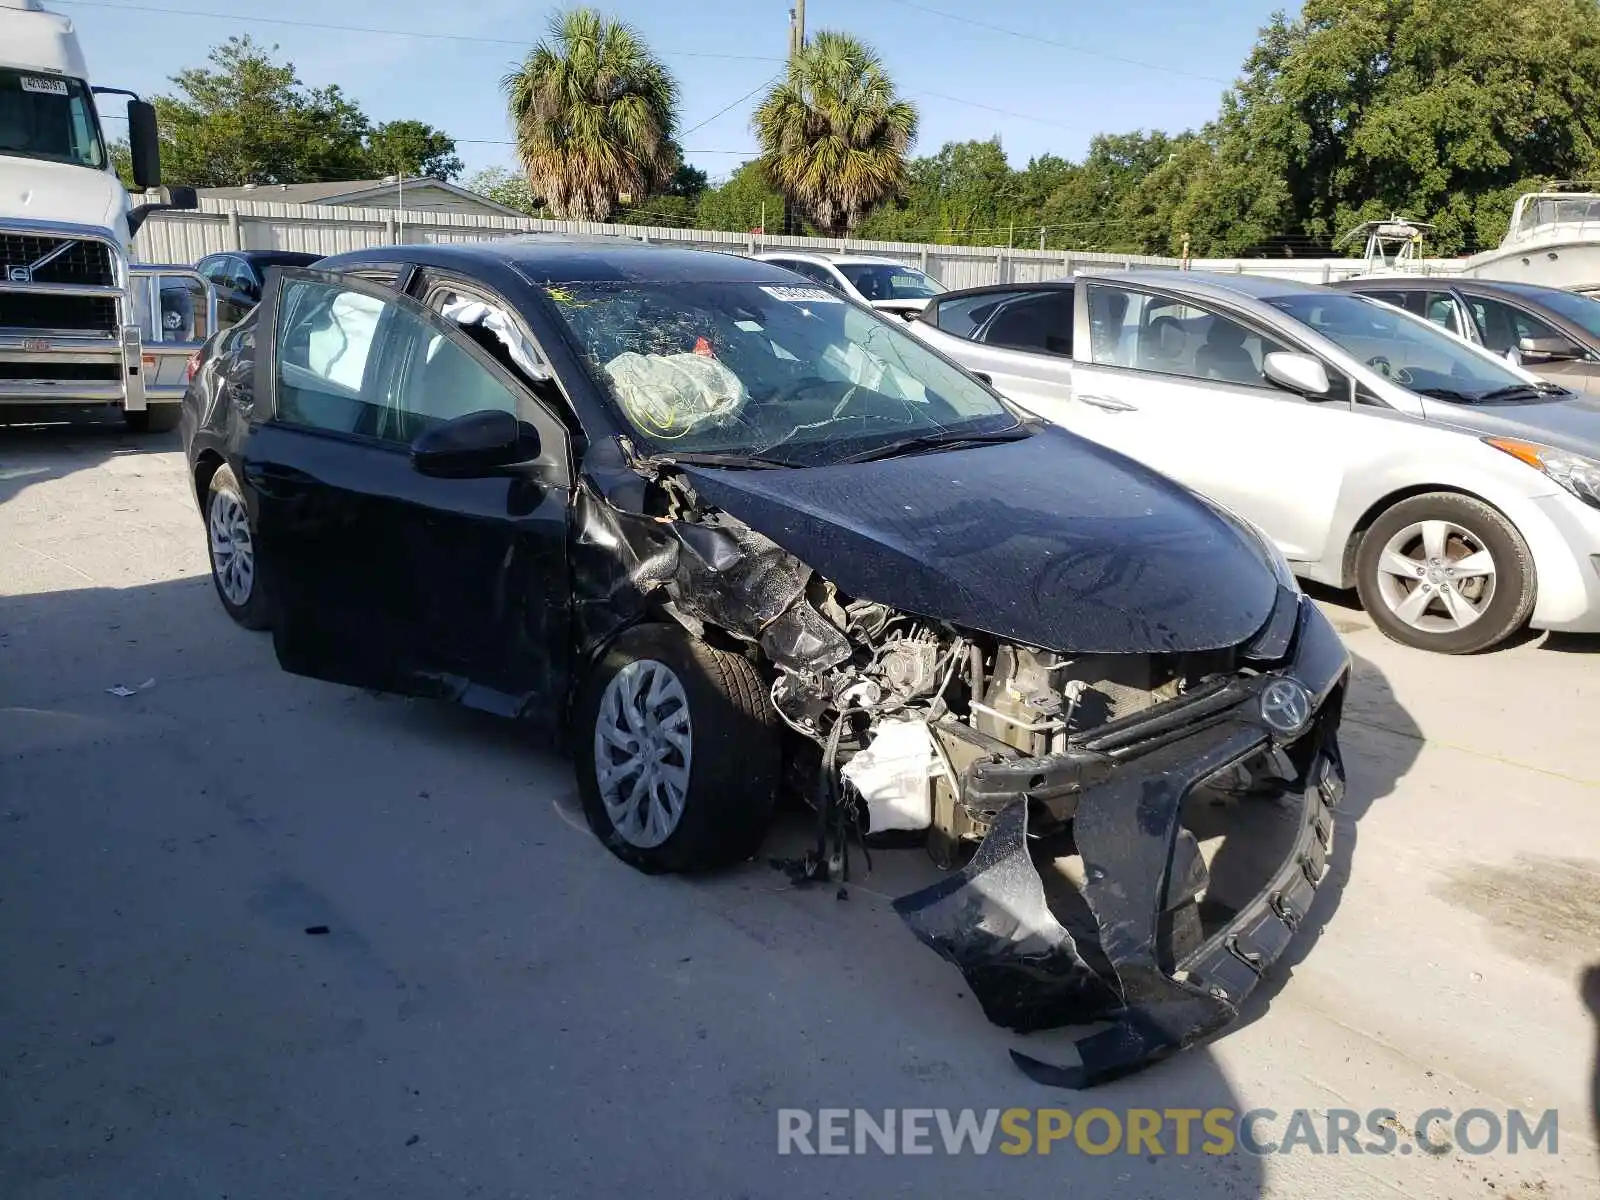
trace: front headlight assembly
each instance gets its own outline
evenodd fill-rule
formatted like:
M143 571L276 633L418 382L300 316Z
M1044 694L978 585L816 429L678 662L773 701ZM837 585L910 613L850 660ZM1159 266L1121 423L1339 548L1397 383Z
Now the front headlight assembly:
M1484 440L1490 445L1539 470L1554 482L1588 505L1600 508L1600 462L1556 448L1512 438L1491 437Z

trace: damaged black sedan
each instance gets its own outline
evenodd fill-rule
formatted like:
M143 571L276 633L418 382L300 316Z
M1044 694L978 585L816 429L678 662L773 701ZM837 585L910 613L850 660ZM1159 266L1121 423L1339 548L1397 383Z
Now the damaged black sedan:
M618 857L645 871L694 871L755 855L780 796L799 796L816 810L817 847L791 870L806 880L845 876L854 846L920 838L946 876L895 905L917 936L963 971L990 1020L1020 1031L1109 1021L1077 1044L1081 1061L1058 1068L1017 1056L1035 1078L1081 1087L1133 1071L1225 1026L1305 916L1325 871L1344 778L1336 734L1350 664L1340 640L1256 531L1162 476L1071 434L1018 414L981 382L883 318L781 269L731 255L539 237L460 246L406 246L352 253L273 273L260 306L196 357L181 426L221 604L243 625L268 629L286 670L352 685L459 702L513 716L570 748L589 825Z

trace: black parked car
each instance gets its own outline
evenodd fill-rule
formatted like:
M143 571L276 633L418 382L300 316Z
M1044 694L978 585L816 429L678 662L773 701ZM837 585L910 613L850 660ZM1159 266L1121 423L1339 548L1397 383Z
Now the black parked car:
M781 269L740 257L612 242L536 238L364 251L269 274L262 305L207 346L186 398L181 427L223 606L244 625L270 628L280 664L304 675L489 708L566 741L592 829L618 857L646 871L706 869L752 856L784 788L816 806L819 846L791 868L803 880L839 876L852 840L917 830L952 876L896 903L919 937L963 970L991 1020L1022 1030L1109 1017L1112 1030L1080 1041L1082 1068L1027 1067L1075 1087L1129 1071L1227 1023L1306 913L1324 869L1343 778L1336 735L1349 659L1336 635L1257 532L1160 475L1060 429L1038 424L893 323ZM1213 880L1199 842L1263 827L1242 817L1272 810L1271 871L1242 889Z
M1330 286L1357 292L1405 308L1518 364L1540 376L1579 393L1600 394L1600 300L1558 288L1515 282L1503 282L1444 276L1410 277L1376 276L1339 281Z
M219 323L223 328L235 323L260 301L266 271L273 267L309 266L321 258L316 254L286 251L242 251L211 254L199 260L195 268L213 283L218 297Z

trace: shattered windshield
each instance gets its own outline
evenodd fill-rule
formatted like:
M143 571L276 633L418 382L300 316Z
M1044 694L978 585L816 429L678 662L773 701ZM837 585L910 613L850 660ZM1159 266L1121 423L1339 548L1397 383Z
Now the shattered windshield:
M102 169L106 162L97 118L91 96L82 81L62 76L0 68L0 153Z
M866 263L837 263L833 265L861 295L869 301L926 299L939 294L947 289L921 271L908 266Z
M819 287L733 283L629 283L554 284L546 290L582 351L588 366L637 433L654 451L747 455L798 467L831 463L912 439L952 440L1021 429L1017 416L986 389L889 322Z
M1353 294L1318 291L1267 298L1266 303L1321 334L1395 384L1422 395L1469 403L1505 396L1515 392L1533 392L1539 386L1497 360L1480 355L1457 338L1388 305Z

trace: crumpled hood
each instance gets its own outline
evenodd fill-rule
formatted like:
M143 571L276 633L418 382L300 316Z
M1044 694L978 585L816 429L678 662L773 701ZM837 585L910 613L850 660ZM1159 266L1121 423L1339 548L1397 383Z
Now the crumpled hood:
M685 466L700 496L774 541L849 594L961 627L1064 653L1180 652L1221 648L1243 642L1265 625L1278 591L1273 571L1252 537L1176 483L1115 453L1053 426L1025 440L851 465L803 469L741 470Z
M0 222L13 218L61 222L95 227L115 232L119 240L125 240L125 210L127 195L117 178L106 172L80 166L0 155Z

